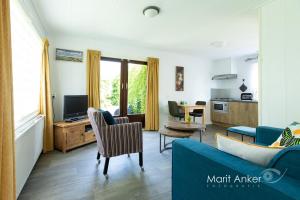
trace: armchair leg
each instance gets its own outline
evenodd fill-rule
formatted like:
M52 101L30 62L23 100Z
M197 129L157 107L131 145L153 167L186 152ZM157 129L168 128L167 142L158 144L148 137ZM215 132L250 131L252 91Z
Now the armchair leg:
M101 160L100 159L100 154L101 153L97 152L97 160L98 164L99 164Z
M107 174L108 168L110 158L108 156L105 160L105 163L103 173L106 177Z
M143 153L141 152L139 152L139 166L140 166L142 171L144 171L143 164Z

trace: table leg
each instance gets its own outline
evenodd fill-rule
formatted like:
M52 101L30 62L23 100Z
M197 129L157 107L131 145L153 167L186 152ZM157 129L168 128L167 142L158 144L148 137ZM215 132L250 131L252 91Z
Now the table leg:
M162 153L161 146L161 134L158 135L160 135L159 142L159 149L160 153Z
M202 125L205 125L205 109L203 109L202 121Z
M185 119L186 123L189 116L189 107L187 106L185 106Z
M200 142L202 142L202 130L200 130Z

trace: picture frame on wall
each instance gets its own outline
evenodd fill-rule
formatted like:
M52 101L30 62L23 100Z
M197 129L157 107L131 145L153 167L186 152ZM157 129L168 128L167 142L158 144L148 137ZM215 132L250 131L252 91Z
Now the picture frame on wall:
M56 48L56 60L68 61L77 62L83 62L83 51L77 51L64 49Z
M175 79L175 90L178 91L184 91L184 67L180 66L176 66Z

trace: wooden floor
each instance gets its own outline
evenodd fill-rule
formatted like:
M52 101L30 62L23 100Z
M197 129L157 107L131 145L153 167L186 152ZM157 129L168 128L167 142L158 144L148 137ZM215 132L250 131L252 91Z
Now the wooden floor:
M65 154L57 151L47 154L41 155L34 168L18 199L23 200L88 200L96 199L105 200L171 200L171 150L165 151L159 154L159 135L155 132L144 132L144 164L145 172L141 171L138 164L138 154L132 154L129 159L127 155L111 158L108 173L110 179L106 180L102 173L105 159L101 158L100 166L96 164L96 143L91 144L71 151ZM216 132L225 133L224 129L214 126L209 126L206 133L203 137L203 142L215 146L215 141L214 136ZM195 134L192 138L199 141L199 134Z

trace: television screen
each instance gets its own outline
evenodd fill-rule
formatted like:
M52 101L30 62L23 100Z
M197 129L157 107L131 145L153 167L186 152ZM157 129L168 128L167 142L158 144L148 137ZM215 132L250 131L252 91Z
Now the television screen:
M64 98L64 119L67 119L75 117L79 117L87 115L88 103L88 96L86 95L65 95Z

